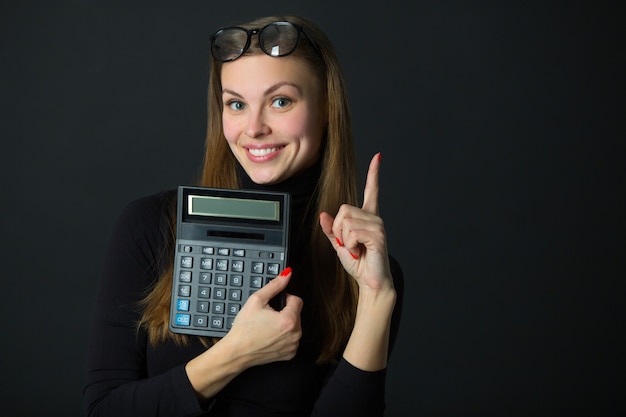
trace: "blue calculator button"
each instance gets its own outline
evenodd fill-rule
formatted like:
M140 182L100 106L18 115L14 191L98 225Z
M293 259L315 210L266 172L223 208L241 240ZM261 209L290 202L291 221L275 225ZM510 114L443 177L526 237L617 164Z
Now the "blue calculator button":
M179 299L178 301L177 299L177 311L189 311L190 300L183 299Z
M176 325L181 326L190 326L190 315L186 314L176 314Z

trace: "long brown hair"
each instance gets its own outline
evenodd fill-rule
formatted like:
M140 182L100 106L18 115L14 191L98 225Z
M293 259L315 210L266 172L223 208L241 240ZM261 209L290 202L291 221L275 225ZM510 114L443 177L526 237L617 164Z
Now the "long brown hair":
M288 21L303 26L307 36L301 36L297 49L289 56L296 56L311 66L325 87L326 136L323 141L321 157L321 173L318 188L317 201L313 203L317 213L324 211L334 215L343 203L355 205L357 201L355 160L350 116L345 85L337 56L328 38L315 24L299 16L275 16L257 19L237 26L249 29L262 27L275 21ZM319 347L318 363L334 361L342 351L353 327L358 293L354 280L346 273L318 223L318 216L314 216L310 241L312 251L310 265L313 269L307 274L312 282L308 283L312 293L310 299ZM208 123L203 168L199 184L203 186L234 188L240 188L236 167L236 161L224 136L222 122L222 110L221 63L211 58L208 99ZM146 328L150 342L156 344L168 338L172 338L183 345L192 337L169 332L168 325L174 259L144 301L145 307L140 325ZM257 38L253 35L251 45L245 54L262 54ZM170 220L172 243L175 235L174 231L175 217L172 212ZM203 344L209 346L215 341L204 339Z

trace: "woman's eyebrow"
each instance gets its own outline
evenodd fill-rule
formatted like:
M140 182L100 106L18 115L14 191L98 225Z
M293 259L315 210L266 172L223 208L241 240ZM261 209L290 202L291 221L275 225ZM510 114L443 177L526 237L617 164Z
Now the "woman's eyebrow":
M296 89L301 94L301 90L300 86L294 83L286 81L283 82L280 82L272 86L265 91L265 94L268 95L272 93L278 89L283 86L290 86Z
M223 89L222 92L222 94L229 94L237 97L242 98L242 95L241 95L233 90L227 89Z
M295 88L300 94L302 91L300 86L291 82L286 81L280 82L275 84L271 86L266 90L265 89L264 95L270 95L278 89L284 86L289 86ZM228 94L232 95L236 97L243 98L243 96L232 89L225 88L222 90L222 94Z

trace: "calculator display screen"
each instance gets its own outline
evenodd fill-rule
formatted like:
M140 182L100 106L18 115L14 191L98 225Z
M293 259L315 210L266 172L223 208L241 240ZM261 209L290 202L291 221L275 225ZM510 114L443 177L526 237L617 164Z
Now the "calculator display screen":
M259 220L280 221L280 204L278 201L254 199L232 198L202 195L196 195L190 194L188 197L188 214L202 216L233 218Z

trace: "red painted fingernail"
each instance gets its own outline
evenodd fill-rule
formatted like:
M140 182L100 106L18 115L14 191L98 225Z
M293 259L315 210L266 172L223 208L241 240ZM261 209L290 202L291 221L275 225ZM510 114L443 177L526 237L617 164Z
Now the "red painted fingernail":
M353 259L359 259L359 256L354 254L351 252L349 252Z
M382 158L382 154L380 151L378 154L378 159L380 162Z
M343 243L338 239L340 238L336 238L336 241L338 245L342 247L343 245Z
M279 275L279 276L284 277L288 275L292 272L292 268L290 267L286 267Z

